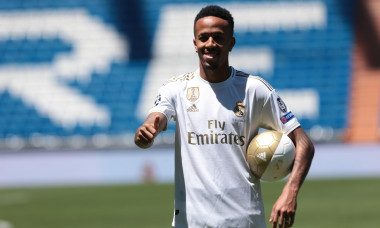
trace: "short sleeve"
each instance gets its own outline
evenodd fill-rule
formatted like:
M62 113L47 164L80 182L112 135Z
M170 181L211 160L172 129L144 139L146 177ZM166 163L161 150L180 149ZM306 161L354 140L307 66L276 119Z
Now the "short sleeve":
M172 118L176 120L176 115L174 98L174 94L169 92L171 91L165 86L165 85L160 87L158 94L154 103L154 106L150 109L149 114L154 112L158 112L161 113L166 116L167 120L168 124Z
M268 95L267 99L264 103L263 108L261 114L261 128L276 130L285 134L289 134L291 132L300 125L297 119L292 112L288 108L285 103L277 93L274 89Z

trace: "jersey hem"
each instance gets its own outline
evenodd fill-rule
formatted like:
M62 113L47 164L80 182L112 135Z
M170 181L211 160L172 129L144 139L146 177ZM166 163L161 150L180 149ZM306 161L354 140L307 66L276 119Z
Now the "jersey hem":
M296 123L291 127L283 134L288 135L292 132L298 127L301 126L299 122Z

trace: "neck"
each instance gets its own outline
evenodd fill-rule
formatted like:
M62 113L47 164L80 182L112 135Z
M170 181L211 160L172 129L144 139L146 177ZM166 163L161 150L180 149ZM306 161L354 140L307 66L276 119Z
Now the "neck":
M220 67L216 69L210 69L206 68L201 65L200 66L200 76L205 80L212 83L216 83L221 82L227 80L231 73L231 70L229 66L227 65Z

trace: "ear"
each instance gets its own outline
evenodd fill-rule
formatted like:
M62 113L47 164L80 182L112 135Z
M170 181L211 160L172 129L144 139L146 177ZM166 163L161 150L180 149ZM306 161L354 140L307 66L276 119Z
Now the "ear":
M235 37L232 37L229 50L231 52L236 42Z
M193 40L193 44L196 52L198 52L198 48L197 47L195 37Z

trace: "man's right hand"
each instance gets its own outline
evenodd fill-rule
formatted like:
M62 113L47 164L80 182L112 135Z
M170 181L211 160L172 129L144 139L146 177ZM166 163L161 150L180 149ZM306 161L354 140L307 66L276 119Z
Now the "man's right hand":
M145 149L150 147L153 145L154 139L159 133L160 131L159 127L160 125L160 117L159 115L155 115L153 116L149 116L145 122L137 129L135 136L135 144L141 148Z

